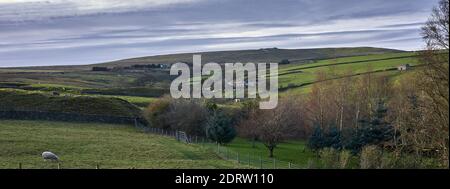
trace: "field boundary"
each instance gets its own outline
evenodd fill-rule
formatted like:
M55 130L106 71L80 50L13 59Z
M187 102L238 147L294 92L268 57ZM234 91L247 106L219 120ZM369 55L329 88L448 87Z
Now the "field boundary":
M114 124L128 124L132 125L139 121L143 125L149 125L145 119L138 117L122 117L116 116L94 115L84 114L68 113L56 112L34 111L27 111L5 110L0 110L0 119L29 120L39 120L56 121L79 122L96 122Z

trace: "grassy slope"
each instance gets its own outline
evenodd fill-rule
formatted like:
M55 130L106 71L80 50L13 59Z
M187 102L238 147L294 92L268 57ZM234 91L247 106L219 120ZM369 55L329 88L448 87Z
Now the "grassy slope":
M279 74L280 72L279 82L279 86L284 87L288 86L290 84L301 84L315 82L316 80L316 74L319 72L330 72L332 71L340 75L347 75L363 73L370 71L383 71L382 73L391 76L399 75L399 71L384 71L385 70L391 69L403 64L417 65L418 61L415 57L415 53L407 52L405 53L393 53L378 55L359 56L324 60L319 61L315 63L299 65L294 64L280 67ZM307 86L288 90L297 93L306 93L310 91L310 85Z
M280 75L279 79L280 85L286 85L290 83L298 84L299 83L305 83L315 81L316 77L316 73L320 71L333 71L339 74L344 74L349 71L354 74L367 72L370 66L373 71L378 70L385 70L391 68L395 68L400 65L409 63L411 65L415 65L418 63L416 57L410 57L412 53L397 53L393 54L379 55L363 56L353 57L338 59L331 59L320 61L316 63L309 64L303 65L290 65L286 67L281 67L279 71ZM396 57L392 59L382 60L376 60L379 59L389 58L387 57Z
M250 62L279 62L284 59L288 59L295 62L313 59L325 59L335 57L339 57L363 55L388 53L397 52L401 52L401 51L390 49L375 48L367 47L357 47L353 48L336 48L300 49L270 49L248 50L226 51L209 52L189 53L153 56L128 59L105 63L99 65L112 67L113 66L119 66L138 64L161 63L190 62L192 62L192 54L202 54L202 62L206 63L209 62L216 62L221 63L232 62L230 63L239 62L245 63Z
M9 89L0 89L0 109L5 110L28 111L60 112L67 113L72 113L94 115L119 116L126 117L140 117L141 114L139 108L124 100L118 98L104 97L76 96L53 96L45 92L33 92L21 90Z
M191 145L180 143L171 138L141 133L129 126L123 126L103 124L87 124L58 122L36 121L14 121L4 120L0 122L0 168L17 168L19 163L22 163L23 168L57 168L56 163L44 162L41 157L41 152L49 150L57 154L62 159L62 168L94 168L98 162L102 168L220 168L235 168L235 164L229 161L225 161L221 159L211 151L196 145Z

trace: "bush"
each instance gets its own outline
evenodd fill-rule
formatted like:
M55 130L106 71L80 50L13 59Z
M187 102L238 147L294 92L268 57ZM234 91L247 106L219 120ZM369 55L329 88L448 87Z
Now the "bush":
M349 167L349 164L352 156L351 152L346 150L342 150L339 155L339 168L341 169L345 169Z
M330 169L334 169L339 168L338 163L339 165L339 158L338 151L332 148L323 148L323 149L319 151L320 163L321 161L322 168Z
M145 112L145 116L152 125L154 127L172 130L176 130L183 131L190 135L199 136L205 136L205 126L209 113L207 109L203 104L198 101L194 100L176 99L172 99L169 97L165 97L153 103L149 106Z
M206 136L213 141L217 142L219 144L225 144L231 142L236 136L236 131L234 127L232 125L232 120L226 116L223 112L217 111L215 111L208 119L206 125Z
M363 147L361 152L360 159L360 168L363 169L374 169L381 168L382 157L382 153L379 147L374 145L369 145L371 146L367 146Z
M173 103L171 103L169 112L167 116L171 129L176 130L183 131L190 135L199 136L205 136L205 126L209 113L206 107L201 102L196 100L191 100L180 99L176 100L173 100Z
M169 112L171 101L172 100L168 97L164 97L150 104L144 113L144 116L151 125L152 127L166 129L171 129L169 124L167 115Z

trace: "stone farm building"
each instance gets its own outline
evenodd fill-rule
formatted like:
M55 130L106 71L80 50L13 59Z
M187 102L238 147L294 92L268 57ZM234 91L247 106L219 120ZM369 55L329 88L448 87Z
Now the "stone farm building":
M396 68L400 71L405 71L410 69L410 65L408 64L403 64L405 65L401 65Z

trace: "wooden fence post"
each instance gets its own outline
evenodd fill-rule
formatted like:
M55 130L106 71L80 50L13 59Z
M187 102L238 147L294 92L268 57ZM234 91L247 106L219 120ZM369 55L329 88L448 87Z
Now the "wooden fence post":
M225 148L226 157L227 161L229 158L229 154L227 153L229 153L227 148Z
M96 165L96 169L100 169L100 167L98 163Z
M22 169L22 163L19 163L19 169Z
M291 169L292 167L291 162L288 163L288 168Z
M239 153L238 151L237 153L237 160L238 164L240 164Z
M58 170L59 169L61 169L61 164L59 162L57 165Z
M217 151L220 156L220 145L221 144L217 143Z
M259 158L260 162L260 169L263 169L263 163L261 155Z

